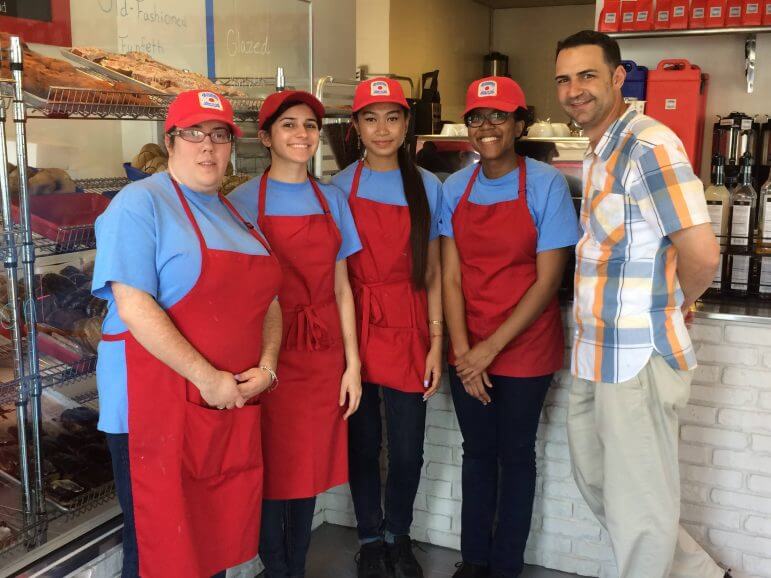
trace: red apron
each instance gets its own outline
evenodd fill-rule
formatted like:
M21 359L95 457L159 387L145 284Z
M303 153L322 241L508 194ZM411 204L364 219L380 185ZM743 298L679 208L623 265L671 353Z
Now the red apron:
M475 169L458 204L452 219L455 242L459 255L467 326L471 346L489 337L510 315L516 305L537 278L536 260L537 232L526 203L526 166L524 157L519 156L519 198L490 205L481 205L469 202L469 196L482 165ZM513 377L530 377L551 374L562 367L564 345L563 332L558 300L556 295L538 318L499 353L486 371L491 374ZM454 365L454 357L451 349L449 362Z
M347 448L347 424L342 418L345 410L339 406L340 385L345 363L340 320L334 289L336 260L341 242L341 235L331 215L326 201L314 179L308 176L324 213L299 216L265 216L268 170L262 175L259 192L259 225L274 249L283 269L283 283L278 296L283 315L283 337L279 366L280 386L263 399L263 451L265 467L264 494L265 499L291 499L311 497L348 481Z
M141 574L142 578L205 577L254 558L258 550L262 492L261 408L258 402L239 409L220 411L206 406L197 387L169 368L140 345L128 331L117 335L103 335L106 341L124 341L127 369L130 472ZM238 373L260 364L263 319L280 286L281 270L274 255L251 255L208 248L187 202L177 183L172 180L180 201L200 243L201 273L195 285L181 300L165 311L176 327L198 352L217 369ZM249 227L251 234L269 251L268 243L220 196L230 211Z
M361 251L349 257L348 267L358 315L360 353L362 365L362 380L406 392L421 393L426 390L423 386L426 359L430 344L426 289L416 290L412 282L412 255L410 243L411 222L408 207L387 204L357 197L363 162L358 162L349 197L349 202L363 247Z

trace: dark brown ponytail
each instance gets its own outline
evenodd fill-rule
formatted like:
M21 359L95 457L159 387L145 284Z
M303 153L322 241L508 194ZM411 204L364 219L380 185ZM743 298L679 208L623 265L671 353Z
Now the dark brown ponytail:
M404 192L410 215L410 243L412 255L412 283L418 289L425 288L425 277L427 269L431 214L424 183L418 167L410 157L406 148L402 145L398 151L397 156L403 184Z

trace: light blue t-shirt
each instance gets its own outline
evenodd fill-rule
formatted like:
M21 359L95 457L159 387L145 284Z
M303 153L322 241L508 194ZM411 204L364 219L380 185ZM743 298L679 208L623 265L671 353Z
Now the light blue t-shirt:
M127 328L118 315L110 283L119 282L144 291L153 296L163 309L170 308L189 292L197 282L201 269L201 256L198 239L167 173L163 172L128 185L113 200L96 222L97 249L92 287L93 295L108 300L108 311L103 324L104 334L120 334ZM208 248L265 256L267 251L232 214L217 196L198 193L182 185L183 193L202 232ZM103 341L98 345L97 380L100 406L99 429L109 433L128 433L125 347L122 341Z
M386 204L401 206L407 206L400 169L385 171L373 171L364 166L361 175L357 197ZM431 222L429 240L439 238L439 224L442 182L433 174L425 169L419 168L424 185L431 215ZM345 192L347 198L349 197L358 161L354 163L332 177L332 183Z
M545 163L526 157L526 201L537 232L537 239L536 253L575 245L580 237L579 227L576 213L565 178L557 169ZM469 202L481 205L489 205L518 198L519 180L519 168L497 179L488 179L481 169L469 195ZM473 164L451 175L443 184L440 226L440 235L448 237L454 237L452 217L456 208L477 165Z
M300 216L323 213L321 205L308 179L302 183L288 183L268 178L266 194L266 216ZM338 262L361 250L361 244L345 194L337 186L318 183L334 221L341 233L342 241L337 257ZM227 198L246 219L257 223L260 177L256 177L238 187Z

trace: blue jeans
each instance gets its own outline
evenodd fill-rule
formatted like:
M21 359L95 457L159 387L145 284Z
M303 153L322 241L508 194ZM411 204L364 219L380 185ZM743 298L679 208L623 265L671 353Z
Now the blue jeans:
M263 500L259 553L265 568L265 578L302 578L305 574L306 559L311 537L312 524L315 510L316 497L287 500Z
M359 540L366 541L381 537L385 531L395 536L409 534L413 516L413 506L420 478L423 461L423 449L426 409L421 393L407 393L369 383L362 383L362 399L358 410L349 418L349 480L357 521ZM382 435L379 391L381 390L385 407L388 450L388 470L385 492L385 518L381 506L380 458Z
M524 552L530 528L536 479L535 450L536 432L544 399L553 375L525 378L489 375L494 387L487 390L492 402L485 406L466 392L453 367L449 367L449 373L453 400L463 440L461 535L461 551L464 562L487 566L507 578L515 578L521 574L524 563Z
M123 514L123 564L121 578L139 578L138 554L130 473L128 434L105 434L111 455L116 492ZM212 578L225 578L226 571L215 574Z

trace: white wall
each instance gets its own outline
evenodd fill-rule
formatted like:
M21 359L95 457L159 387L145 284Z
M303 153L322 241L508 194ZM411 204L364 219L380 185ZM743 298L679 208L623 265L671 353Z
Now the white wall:
M494 11L493 40L493 49L509 56L509 70L511 75L523 88L529 105L535 106L537 116L542 119L550 118L554 122L561 122L568 118L557 101L554 80L554 66L556 43L561 39L579 30L593 27L594 17L594 5L571 6L509 9Z
M390 72L390 60L389 56L390 38L390 0L356 0L356 66L367 66L370 72L379 73Z

